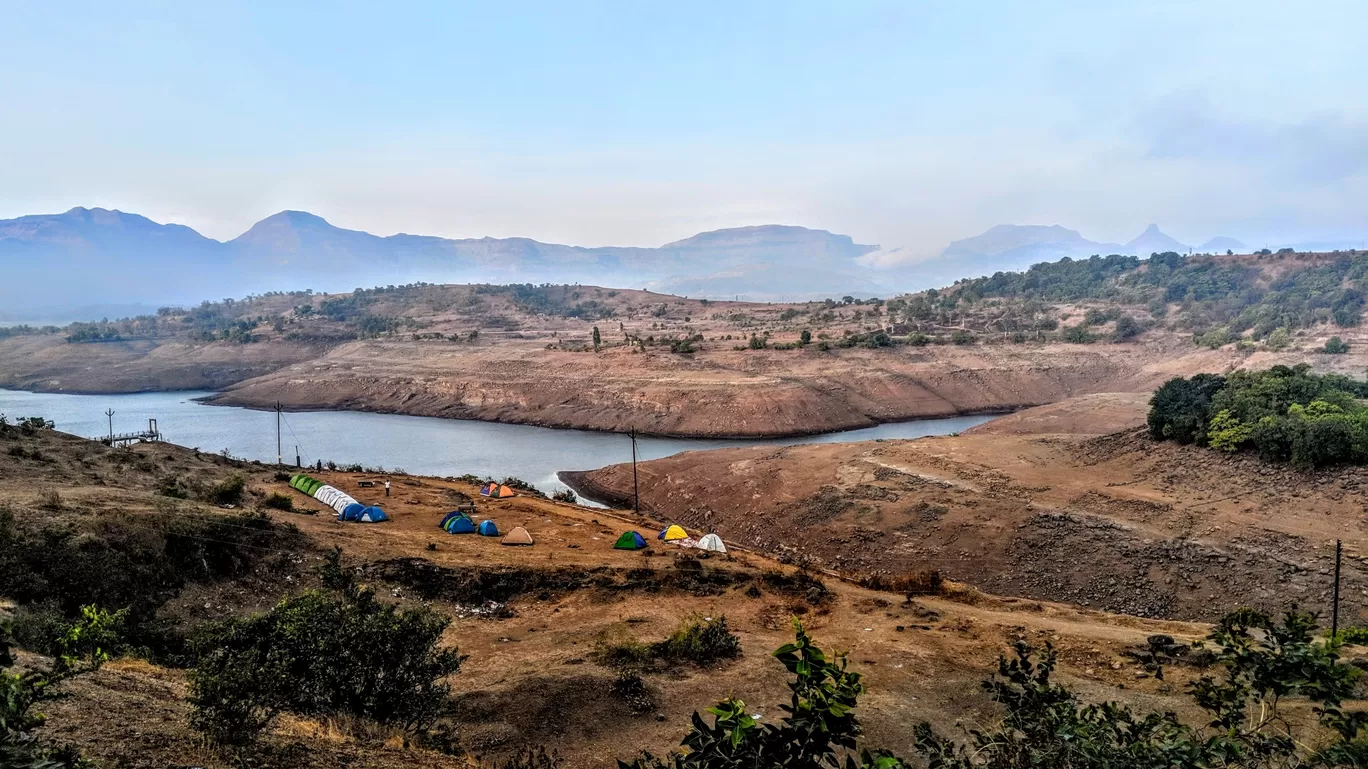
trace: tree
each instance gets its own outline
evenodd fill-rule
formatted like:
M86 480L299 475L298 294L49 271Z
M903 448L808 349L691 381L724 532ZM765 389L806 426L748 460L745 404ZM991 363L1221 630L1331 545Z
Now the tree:
M1147 421L1150 436L1160 440L1169 439L1184 443L1205 444L1207 427L1210 417L1212 398L1225 386L1226 378L1220 375L1208 374L1199 374L1189 379L1178 377L1165 382L1155 393L1151 400Z
M1339 336L1331 336L1324 345L1323 352L1330 354L1344 354L1348 352L1350 348L1348 344L1342 340Z
M810 330L805 328L800 332L800 340L799 342L801 346L805 346L811 343L812 338L812 334Z
M592 341L595 352L599 351L601 343L601 336L599 326L594 326L592 330Z

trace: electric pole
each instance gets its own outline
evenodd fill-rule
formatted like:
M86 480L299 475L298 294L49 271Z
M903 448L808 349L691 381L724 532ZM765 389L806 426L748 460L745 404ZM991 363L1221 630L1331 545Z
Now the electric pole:
M112 418L115 412L112 408L106 410L105 414L108 418L109 422L109 431L108 433L110 445L113 446L113 439L114 435L112 425Z
M275 408L277 419L276 429L277 435L277 466L283 464L283 455L281 441L281 427L282 411L283 407L280 401L276 401Z
M640 516L639 491L637 465L637 439L635 427L630 433L632 449L633 476L634 488L634 511L636 515Z
M1333 639L1337 635L1340 597L1340 588L1342 545L1341 539L1336 541L1333 596L1332 601L1332 629L1331 638Z

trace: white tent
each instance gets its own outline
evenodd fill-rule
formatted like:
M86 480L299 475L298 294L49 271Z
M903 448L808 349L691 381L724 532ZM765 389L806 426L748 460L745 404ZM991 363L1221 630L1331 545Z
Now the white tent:
M709 533L700 539L695 546L698 549L706 551L722 553L726 553L726 548L719 536L713 533Z

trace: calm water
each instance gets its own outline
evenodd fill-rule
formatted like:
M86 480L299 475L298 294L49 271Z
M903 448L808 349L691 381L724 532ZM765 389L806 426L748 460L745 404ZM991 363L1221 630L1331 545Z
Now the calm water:
M397 468L423 475L452 476L469 473L482 477L519 477L548 492L565 488L556 478L557 471L591 469L631 460L630 440L624 435L483 422L344 411L284 413L282 432L286 462L292 462L297 450L305 465L319 460ZM146 429L148 418L155 418L166 440L214 454L226 449L233 456L273 462L276 455L276 414L233 407L203 405L192 400L211 393L189 392L106 395L47 394L0 390L0 412L12 419L38 415L54 421L58 430L94 438L107 434L110 426L104 412L112 408L115 433ZM866 429L799 438L764 440L638 438L638 458L655 459L684 451L753 445L781 445L918 437L958 432L988 420L990 416L969 416L881 425Z

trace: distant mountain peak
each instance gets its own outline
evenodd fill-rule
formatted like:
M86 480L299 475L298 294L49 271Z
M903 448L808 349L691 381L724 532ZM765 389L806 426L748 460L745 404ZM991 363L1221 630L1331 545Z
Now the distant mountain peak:
M1141 234L1124 245L1130 252L1145 256L1170 251L1182 253L1191 250L1189 246L1162 232L1157 224L1151 223Z

